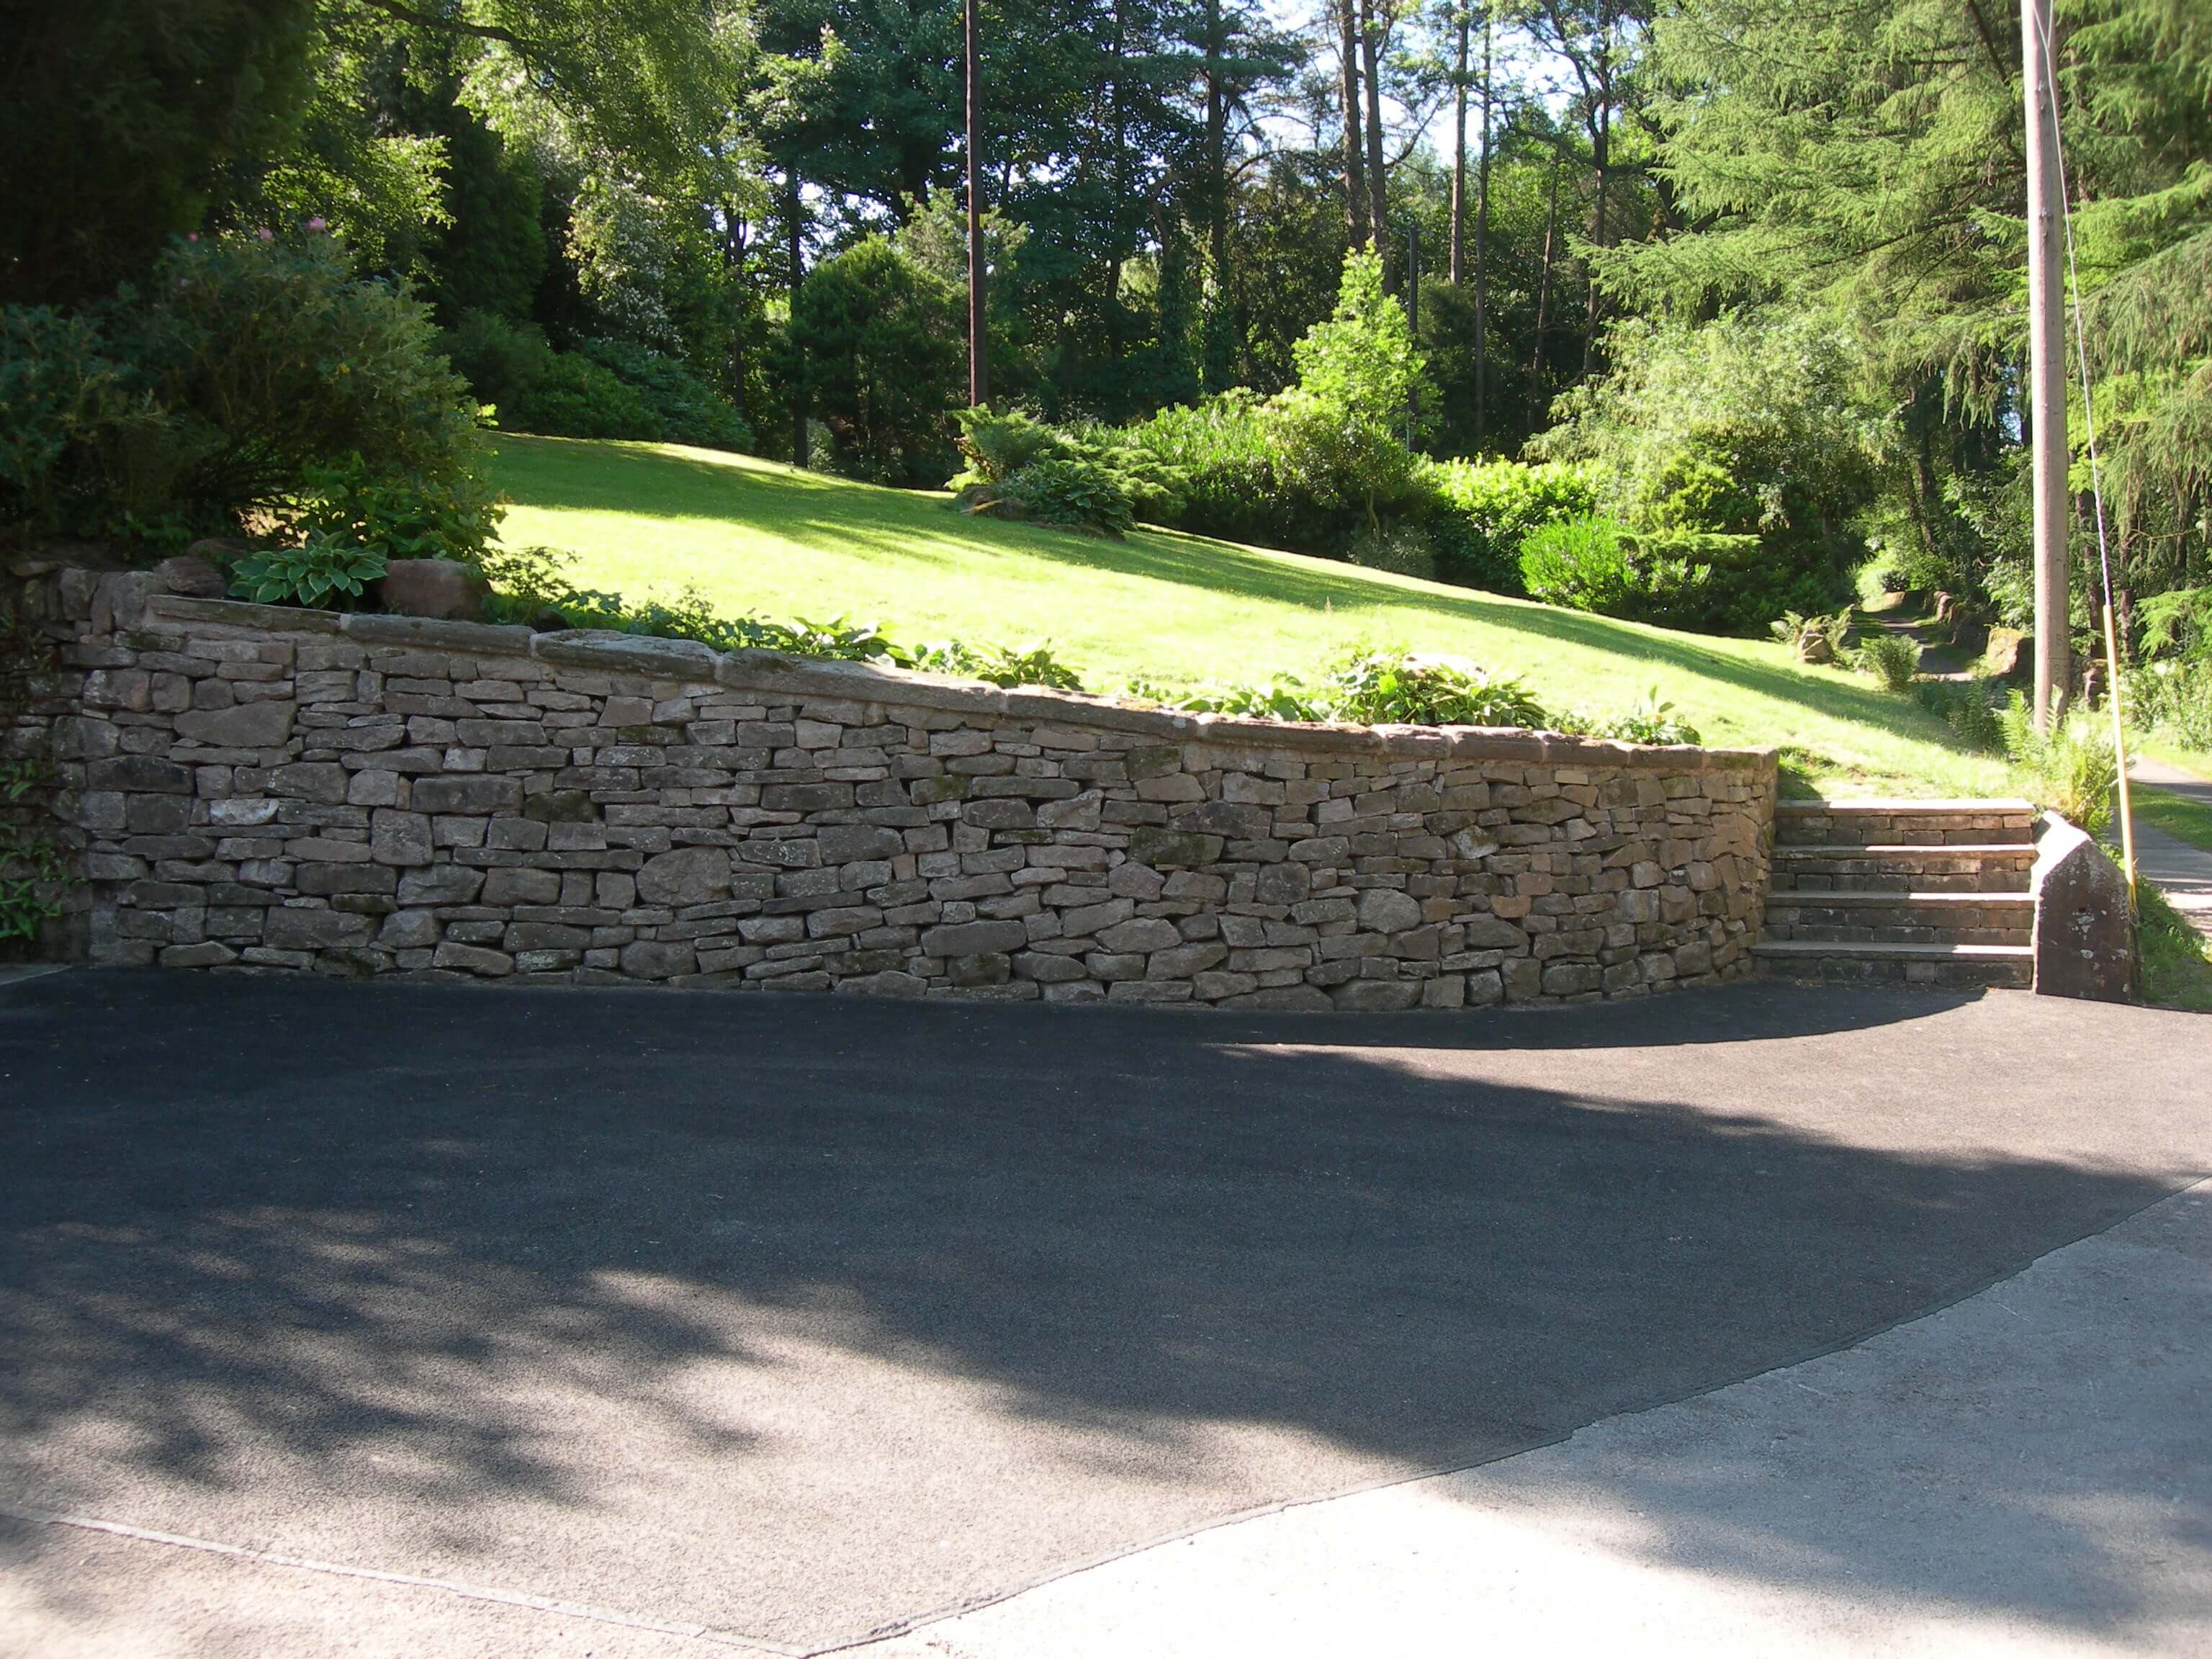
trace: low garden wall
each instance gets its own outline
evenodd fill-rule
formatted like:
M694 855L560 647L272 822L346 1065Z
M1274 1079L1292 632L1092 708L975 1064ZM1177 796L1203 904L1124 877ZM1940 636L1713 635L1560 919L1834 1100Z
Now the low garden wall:
M71 935L95 963L609 982L1253 1007L1436 1008L1625 997L1748 973L1765 893L1776 775L1771 752L1649 748L1509 731L1299 726L1121 708L1103 702L672 641L276 609L163 593L154 574L31 568L70 670L46 717L60 787L52 805L82 861Z

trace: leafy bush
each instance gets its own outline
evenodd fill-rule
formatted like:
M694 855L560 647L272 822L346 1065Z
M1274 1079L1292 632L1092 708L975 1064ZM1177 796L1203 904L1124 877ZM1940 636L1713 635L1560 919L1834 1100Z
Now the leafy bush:
M1018 410L995 411L988 408L970 408L956 411L954 418L958 429L957 447L968 466L949 481L946 487L957 493L981 485L1003 483L1033 463L1042 460L1070 459L1080 453L1068 434Z
M1039 684L1067 690L1081 690L1076 672L1056 660L1046 644L974 647L950 641L910 649L899 644L878 624L845 619L776 621L750 614L733 619L719 615L704 595L688 588L672 599L653 599L634 605L615 592L577 587L565 574L574 556L562 550L535 546L492 550L481 564L493 587L488 607L493 621L539 627L603 629L645 636L694 640L718 650L766 649L799 656L870 662L987 679L1000 684Z
M2142 653L2147 659L2212 659L2212 586L2176 589L2140 600L2136 607Z
M2154 661L2129 678L2125 690L2128 710L2135 724L2194 749L2212 750L2212 661Z
M1799 661L1816 665L1837 661L1844 656L1848 640L1855 624L1854 612L1848 607L1830 615L1786 611L1782 617L1769 624L1771 633L1788 647Z
M1548 716L1520 681L1457 659L1369 647L1355 648L1328 667L1314 684L1285 673L1269 681L1190 690L1165 688L1139 678L1123 686L1123 696L1177 709L1286 721L1335 721L1355 724L1459 725L1534 728L1546 725Z
M1356 651L1327 672L1318 695L1334 719L1364 724L1462 725L1534 728L1542 726L1547 719L1540 703L1517 678L1492 674L1474 665L1447 658L1372 648Z
M600 339L583 342L582 354L610 371L635 393L657 426L659 441L740 451L751 446L752 433L740 411L678 359L625 341Z
M2026 783L2025 793L2039 807L2057 812L2094 836L2101 836L2110 825L2118 781L2117 757L2106 721L2084 708L2068 708L2046 733L2037 732L2027 698L2015 690L1998 715L2004 748Z
M1022 469L1005 487L1000 500L1019 509L1022 516L1048 524L1091 528L1119 538L1135 524L1133 503L1121 477L1106 462L1089 458L1040 459Z
M1626 319L1609 331L1607 356L1616 366L1608 377L1571 392L1560 402L1561 422L1532 446L1550 458L1591 462L1607 510L1644 529L1759 535L1771 564L1790 574L1834 577L1857 547L1850 526L1875 495L1877 462L1887 442L1888 415L1866 392L1856 349L1845 334L1818 319L1730 313L1703 324Z
M305 470L300 501L289 516L305 540L349 544L387 560L438 558L475 562L495 536L504 509L488 485L468 473L436 480L414 474L373 474L357 454Z
M1898 693L1909 692L1920 669L1921 648L1917 643L1904 635L1880 629L1867 638L1856 652L1856 665L1875 677L1887 690Z
M1695 744L1702 741L1698 731L1682 716L1670 702L1662 698L1656 685L1649 689L1636 708L1624 714L1608 716L1573 714L1564 718L1560 729L1571 733L1642 744L1667 745Z
M143 295L131 289L73 317L48 310L8 310L0 331L0 514L41 533L184 540L197 532L238 530L250 515L289 522L310 469L352 456L372 477L412 477L441 490L475 474L482 454L473 400L436 354L427 312L398 287L353 276L343 249L317 234L290 241L230 235L173 244Z
M804 361L805 383L831 435L830 464L842 474L882 483L932 487L953 470L950 416L960 402L963 351L958 297L951 287L918 266L882 238L871 238L817 265L802 284L793 303L789 340Z
M738 409L675 358L623 340L586 340L576 352L556 352L539 329L482 311L468 311L441 340L456 368L507 428L548 435L676 442L741 450L751 442L750 430Z
M663 429L639 392L601 364L579 354L549 352L533 374L498 407L502 424L520 431L579 438L658 441Z
M955 641L922 646L910 655L898 658L901 665L918 671L978 679L1004 687L1034 686L1074 691L1084 689L1078 672L1055 659L1048 643L1036 641L1017 647L1000 646L973 647Z
M1529 596L1573 609L1679 629L1721 633L1752 632L1789 601L1807 598L1807 581L1781 575L1763 563L1757 538L1735 535L1635 532L1605 519L1583 519L1549 524L1525 538L1521 551L1522 580ZM1825 598L1825 588L1815 581L1810 589L1813 599Z
M1588 468L1576 464L1457 460L1430 464L1422 470L1425 481L1436 493L1438 508L1427 521L1439 544L1438 574L1446 580L1510 593L1523 591L1518 555L1522 542L1534 531L1558 521L1588 518L1596 511L1595 481Z
M1064 430L1042 423L1021 412L971 409L956 412L959 447L969 465L948 482L965 511L1094 530L1118 538L1133 526L1139 507L1157 508L1174 499L1176 481L1170 469L1108 429Z
M238 597L262 604L290 604L313 608L342 608L362 597L368 584L384 576L387 565L383 553L312 535L301 546L260 549L238 560L230 568L230 590Z
M1919 679L1911 688L1917 702L1942 720L1963 744L1978 751L2004 752L2004 730L1993 702L1994 682L1980 679L1955 680Z

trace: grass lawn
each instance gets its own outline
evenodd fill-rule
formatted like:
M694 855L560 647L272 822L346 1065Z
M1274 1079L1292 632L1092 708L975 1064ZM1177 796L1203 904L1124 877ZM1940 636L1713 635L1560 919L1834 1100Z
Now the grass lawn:
M502 532L507 545L549 544L579 555L571 580L638 598L696 586L726 613L878 621L908 642L957 636L978 644L1047 639L1092 689L1107 690L1133 673L1184 686L1305 672L1363 640L1461 656L1523 678L1549 707L1627 710L1654 684L1715 744L1778 744L1796 777L1828 793L2009 793L2002 763L1963 749L1938 720L1853 673L1798 665L1778 644L1670 632L1321 560L1171 532L1144 531L1121 542L956 514L941 495L876 488L736 455L684 447L498 435L492 477L514 502Z
M2192 846L2212 851L2212 806L2138 781L2131 786L2130 799L2136 817Z

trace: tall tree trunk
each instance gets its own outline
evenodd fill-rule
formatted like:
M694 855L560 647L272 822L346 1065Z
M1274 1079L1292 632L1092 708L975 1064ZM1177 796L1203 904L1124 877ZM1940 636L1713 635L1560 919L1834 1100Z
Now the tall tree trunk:
M1474 434L1479 454L1486 435L1486 368L1487 351L1486 280L1492 125L1492 22L1486 9L1483 46L1480 111L1480 151L1478 173L1478 203L1475 228L1474 320L1475 344L1474 380Z
M1220 0L1206 0L1205 55L1207 247L1209 270L1206 316L1205 373L1206 390L1218 391L1230 380L1231 312L1226 236L1228 196L1226 124L1226 96L1222 82L1223 22Z
M1595 190L1591 242L1594 248L1604 248L1606 242L1609 173L1610 94L1601 94L1595 123L1592 130ZM1601 293L1585 261L1587 303L1581 374L1586 377L1591 373L1601 314Z
M1353 249L1364 247L1369 242L1368 207L1361 133L1361 100L1358 43L1355 0L1337 0L1340 41L1342 118L1342 167L1346 195L1348 244Z
M1385 290L1395 292L1389 257L1389 224L1379 70L1381 45L1376 0L1359 0L1362 67L1367 94L1365 101L1366 165L1370 221L1376 250L1382 256Z
M1108 270L1104 307L1109 362L1118 368L1122 354L1122 315L1119 292L1123 264L1123 215L1127 195L1127 148L1124 77L1126 71L1126 18L1124 0L1115 0L1112 49L1113 76L1110 95L1113 146Z
M1541 372L1553 278L1559 181L1563 146L1555 140L1548 183L1547 217L1541 258L1534 338L1528 370L1528 428L1533 430L1541 421L1545 412L1541 406Z
M799 177L794 166L787 168L786 213L787 231L791 315L795 322L799 294L803 280L803 204ZM810 465L808 416L810 400L803 349L798 347L794 331L793 347L796 363L793 389L793 453L794 465L803 470Z
M1471 14L1462 5L1457 17L1454 77L1454 139L1449 233L1449 277L1455 289L1464 281L1464 229L1466 192L1467 122ZM1478 306L1478 341L1480 337L1480 313Z

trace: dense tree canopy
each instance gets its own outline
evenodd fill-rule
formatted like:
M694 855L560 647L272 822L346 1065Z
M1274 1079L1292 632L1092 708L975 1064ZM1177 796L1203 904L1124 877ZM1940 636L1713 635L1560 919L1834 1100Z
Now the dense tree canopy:
M1839 562L1870 540L1959 591L2003 591L2020 543L2024 240L2019 18L1973 0L1331 0L1301 15L1246 0L983 0L981 168L990 228L988 315L997 399L1066 425L1141 423L1162 408L1205 404L1174 443L1262 431L1255 411L1285 389L1377 387L1357 428L1439 459L1539 451L1590 461L1614 511L1649 529L1816 536ZM918 483L951 457L964 259L959 0L5 0L12 53L0 73L0 299L77 306L144 276L178 235L327 224L363 276L410 283L499 418L749 444L784 457L823 429L823 464ZM2072 431L2098 418L2127 583L2147 592L2206 580L2212 471L2212 23L2182 0L2061 0L2054 40L2091 390ZM1328 346L1346 316L1401 356L1352 376Z

